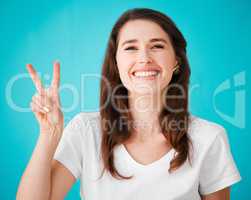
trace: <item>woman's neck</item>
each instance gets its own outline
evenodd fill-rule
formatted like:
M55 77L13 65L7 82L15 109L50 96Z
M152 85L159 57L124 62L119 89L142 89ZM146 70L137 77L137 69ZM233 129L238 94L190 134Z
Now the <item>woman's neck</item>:
M154 94L139 94L133 93L135 94L130 94L129 99L129 107L133 118L134 130L132 138L137 141L142 142L150 142L155 139L159 137L158 136L162 135L161 132L158 120L159 114L161 110L161 102L160 95Z

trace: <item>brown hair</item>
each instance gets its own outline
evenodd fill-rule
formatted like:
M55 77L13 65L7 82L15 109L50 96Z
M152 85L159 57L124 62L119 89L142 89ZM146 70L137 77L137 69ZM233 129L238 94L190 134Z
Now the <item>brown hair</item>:
M100 109L102 136L101 149L101 155L104 166L102 176L106 169L114 178L123 179L129 179L133 176L128 177L124 176L117 171L114 164L114 148L129 139L131 135L131 128L130 123L132 119L131 113L129 112L128 99L121 99L114 98L118 95L128 97L128 92L121 82L116 61L116 54L118 43L118 34L123 25L129 21L139 19L152 21L159 25L168 35L170 39L179 63L179 73L173 75L171 80L165 91L164 101L168 108L164 107L159 116L159 123L163 134L170 143L176 152L170 164L169 173L180 167L187 159L190 161L190 155L189 151L191 142L187 134L189 117L188 106L188 88L190 73L190 69L186 55L186 42L183 36L174 23L169 17L162 13L151 9L141 8L137 8L126 11L118 20L115 24L111 32L102 69L102 78L100 88ZM171 127L170 125L175 123L179 125L181 121L185 127ZM180 98L181 92L182 91L183 98ZM107 82L110 84L108 88ZM107 127L107 121L109 125Z

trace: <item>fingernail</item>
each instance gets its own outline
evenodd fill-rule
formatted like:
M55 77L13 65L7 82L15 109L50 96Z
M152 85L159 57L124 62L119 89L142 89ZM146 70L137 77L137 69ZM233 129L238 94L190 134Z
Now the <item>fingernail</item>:
M43 108L43 109L45 112L49 112L50 111L49 108L48 109L45 105Z

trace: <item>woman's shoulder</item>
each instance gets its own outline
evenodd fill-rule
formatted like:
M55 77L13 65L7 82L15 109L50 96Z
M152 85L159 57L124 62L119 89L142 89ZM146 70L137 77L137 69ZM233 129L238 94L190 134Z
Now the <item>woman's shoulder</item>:
M98 136L96 137L100 137L100 112L96 111L98 112L80 112L73 117L69 123L69 124L72 123L81 133L82 134L86 135L95 134Z
M75 135L78 134L85 137L88 135L95 133L95 134L99 133L100 125L99 120L99 112L82 112L78 113L71 118L67 124L64 130L65 134Z
M88 120L86 121L94 120L100 117L100 112L98 111L94 112L80 112L75 115L74 118L80 120Z
M98 123L100 119L100 114L97 110L97 112L80 112L75 115L70 121L69 123L73 123L84 126L89 125L91 123Z
M227 139L226 129L221 125L213 121L194 115L191 114L189 118L189 120L188 133L191 139L196 143L201 144L205 146L207 146L213 143L217 137L221 137L222 138Z

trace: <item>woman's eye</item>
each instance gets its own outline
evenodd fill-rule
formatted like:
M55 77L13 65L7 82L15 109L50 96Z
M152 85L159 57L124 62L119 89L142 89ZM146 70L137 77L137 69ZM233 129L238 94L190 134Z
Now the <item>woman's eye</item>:
M130 46L132 47L128 47L124 49L126 50L136 50L136 47Z
M165 47L162 45L155 45L151 48L163 49Z

